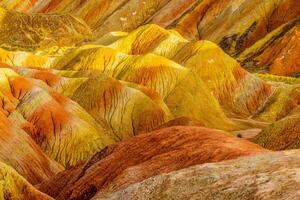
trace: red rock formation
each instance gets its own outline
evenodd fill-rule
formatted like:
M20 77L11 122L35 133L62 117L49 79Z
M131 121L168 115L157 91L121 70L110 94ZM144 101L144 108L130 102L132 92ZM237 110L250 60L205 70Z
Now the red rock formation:
M182 127L178 126L159 130L145 134L140 135L128 140L112 145L95 155L92 159L85 163L77 166L58 175L51 180L44 183L40 186L40 190L58 199L63 199L82 200L89 199L99 192L115 191L125 187L132 183L136 183L152 176L184 168L196 164L211 162L215 162L228 159L232 159L241 156L249 155L266 152L268 151L245 140L240 139L227 135L223 132L199 127Z

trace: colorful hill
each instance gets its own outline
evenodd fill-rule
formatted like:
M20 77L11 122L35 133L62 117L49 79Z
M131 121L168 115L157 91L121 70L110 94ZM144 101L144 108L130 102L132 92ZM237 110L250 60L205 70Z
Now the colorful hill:
M300 11L300 5L298 0L270 0L266 1L254 0L190 0L186 1L178 0L166 0L160 1L146 0L142 1L130 0L113 1L103 0L96 2L92 0L80 1L61 0L61 1L54 0L50 1L40 0L31 1L9 0L11 1L1 0L0 6L23 12L32 13L70 13L83 19L96 32L99 37L113 31L131 31L142 25L151 23L156 24L165 28L173 28L189 39L204 39L212 41L218 44L227 52L231 54L235 54L243 50L276 28L299 15Z
M81 71L92 70L96 72L105 74L116 79L141 85L154 90L158 92L163 99L173 115L178 118L185 115L201 121L209 127L216 127L226 129L232 129L233 125L222 112L219 104L211 94L202 81L191 70L187 69L172 61L160 56L149 54L133 56L124 54L110 48L94 46L92 47L73 50L56 61L52 67L56 69ZM211 118L204 109L209 109L212 114ZM210 101L209 105L205 102ZM153 62L155 60L158 62Z
M20 174L26 178L30 183L35 184L42 182L53 176L64 169L61 165L50 159L34 141L30 136L20 128L13 123L13 118L19 117L20 124L22 120L17 112L13 112L8 118L1 108L0 115L0 144L1 142L0 151L0 161L12 167ZM31 124L23 124L23 126L29 125Z
M84 114L83 107L90 115L88 121L92 122L94 119L94 124L98 123L104 128L108 130L112 129L113 133L109 131L106 131L109 136L115 140L118 140L130 137L141 132L146 132L156 128L173 117L168 108L157 92L145 87L131 83L119 81L108 77L103 74L92 75L93 72L60 71L55 70L20 68L14 68L15 71L26 77L41 80L57 92L72 99L82 106L82 111L76 113L80 116ZM98 130L99 132L103 132L105 130Z
M178 126L159 130L145 134L143 134L131 139L108 147L104 150L95 155L92 159L83 164L59 174L51 180L40 185L40 189L57 199L79 199L83 200L92 198L97 192L104 193L126 187L130 184L135 183L156 175L180 169L197 164L211 162L215 162L247 155L267 152L266 150L245 140L235 138L219 131L198 127L182 127Z
M239 55L238 58L243 64L247 69L254 71L256 70L265 71L271 74L284 76L291 75L295 75L300 72L299 61L299 34L300 16L290 22L281 26L275 30L246 50Z
M0 0L0 177L0 199L63 199L67 200L110 199L298 199L299 182L297 174L298 151L270 152L299 148L300 91L299 66L299 32L300 0L294 0L76 0Z
M15 115L14 121L20 124L20 117L30 125L22 127L42 149L47 154L53 159L65 166L73 165L82 160L91 156L97 151L114 141L110 136L111 132L107 128L97 124L91 116L82 108L76 103L59 94L47 87L47 85L40 81L22 77L12 70L8 68L0 68L2 86L4 95L9 98L13 107L20 115ZM83 145L80 148L79 144Z
M161 88L159 80L153 81L149 77L149 70L153 68L166 68L170 66L177 69L176 75L179 68L188 69L204 82L205 86L209 89L220 104L230 116L248 116L255 115L258 110L272 110L264 107L269 105L268 101L278 88L277 84L269 84L261 80L242 69L240 65L232 58L226 54L216 45L208 41L190 42L186 40L176 32L163 29L155 25L148 25L139 28L131 33L121 38L108 46L116 50L101 46L87 46L74 50L69 50L64 57L56 59L50 67L58 69L69 70L92 70L101 72L118 79L136 83L149 87L159 92L164 99L168 84L164 84L165 88ZM272 115L268 121L286 114L283 110L277 110L265 115ZM207 126L220 128L222 126L211 126L212 122L205 122L202 116L199 117L194 114L188 116L203 121ZM138 74L137 75L131 67L134 66L140 70L146 71ZM274 101L285 106L289 106L288 102L282 102L280 98ZM172 112L174 112L173 106L170 107L170 103L166 102ZM146 77L146 79L137 79L133 76ZM179 114L173 113L175 117L181 117ZM148 79L152 85L145 81ZM201 80L196 80L192 82L200 82ZM284 93L280 95L290 95ZM206 116L208 121L210 117ZM126 71L123 69L131 69ZM184 91L188 91L185 87ZM225 124L223 122L218 124ZM187 113L182 114L187 115Z
M272 87L260 80L254 77L241 68L235 60L226 54L216 45L208 41L190 42L181 37L178 33L165 30L155 25L148 25L138 29L126 36L118 40L110 46L123 52L135 55L138 54L153 53L157 55L164 56L195 72L205 83L219 101L221 105L233 112L248 115L253 114L257 108L261 106L272 92ZM253 99L246 100L245 95L252 96ZM252 88L247 88L251 86Z

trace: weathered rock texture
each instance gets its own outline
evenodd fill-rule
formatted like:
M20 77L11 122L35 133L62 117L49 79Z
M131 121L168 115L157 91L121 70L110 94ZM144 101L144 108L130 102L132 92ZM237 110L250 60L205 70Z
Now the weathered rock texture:
M250 155L267 152L266 150L247 141L229 136L222 132L199 127L182 127L178 126L159 130L145 134L140 135L129 140L110 146L97 154L89 161L57 175L56 177L40 185L40 189L56 199L78 199L82 200L89 199L94 196L97 192L104 193L126 187L130 184L135 183L156 175L180 169L197 164L211 162L216 162L241 156Z
M31 184L41 184L40 189L57 199L86 200L130 187L137 198L172 199L198 198L211 199L265 199L297 198L298 180L295 174L297 157L295 152L271 154L264 147L271 150L300 148L299 115L300 111L299 66L299 24L300 0L25 0L0 0L0 161L12 167ZM2 191L4 199L44 199L47 195L39 194L23 181L4 179ZM186 177L181 176L183 172L174 172L174 176L165 174L199 164L216 162L260 153L265 155L205 166L207 170L197 171L198 167L186 169ZM111 194L111 198L133 198L128 192ZM231 136L246 137L254 143ZM150 182L139 183L153 176ZM169 178L178 176L175 182ZM129 186L136 183L141 185Z
M0 47L13 50L28 50L26 51L40 50L45 48L49 48L53 46L57 46L61 47L68 46L73 46L81 43L91 37L91 31L87 25L82 21L68 14L59 14L55 15L37 14L29 15L7 10L0 8Z
M284 76L293 75L297 76L300 71L300 62L299 58L300 44L300 17L298 17L293 20L283 25L276 29L247 49L238 56L238 60L241 61L244 67L252 71L263 71L267 72L271 74Z
M295 151L291 151L272 153L268 153L259 155L240 158L233 160L210 164L199 165L181 170L153 177L142 182L132 185L125 189L109 195L103 196L100 194L92 199L97 200L102 200L106 199L113 200L119 199L138 200L147 199L151 200L158 199L166 199L183 200L188 199L211 200L215 199L222 200L228 200L232 199L247 200L258 199L265 200L274 199L279 200L292 199L296 199L300 198L300 181L299 174L300 161L299 150Z
M12 167L20 174L26 178L30 183L35 184L42 182L53 176L59 172L63 170L63 167L48 157L34 141L31 137L26 134L22 129L14 125L12 121L3 113L2 109L0 109L0 161Z
M298 0L228 0L150 0L139 1L137 0L101 0L96 2L92 0L59 0L47 1L43 0L25 1L15 0L1 0L0 6L19 11L30 13L42 12L43 13L70 13L83 19L100 37L112 31L131 31L142 25L150 23L156 24L165 28L173 28L189 39L206 39L219 44L223 49L232 54L235 54L243 50L279 26L298 16L300 12L300 4Z

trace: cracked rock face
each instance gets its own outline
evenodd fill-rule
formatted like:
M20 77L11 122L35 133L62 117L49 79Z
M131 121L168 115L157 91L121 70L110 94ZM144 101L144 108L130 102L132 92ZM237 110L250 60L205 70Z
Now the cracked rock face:
M244 157L233 160L216 163L199 165L150 178L142 182L132 185L125 189L114 193L103 196L99 195L94 196L94 200L115 199L132 199L136 200L141 199L198 199L204 200L217 199L238 199L242 200L259 199L263 200L272 199L276 200L293 199L300 199L300 178L299 174L300 164L300 150L262 154L254 156Z

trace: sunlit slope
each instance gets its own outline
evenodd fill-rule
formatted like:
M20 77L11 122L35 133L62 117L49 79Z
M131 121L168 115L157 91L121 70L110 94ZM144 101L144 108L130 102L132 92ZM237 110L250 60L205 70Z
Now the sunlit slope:
M137 54L153 53L157 55L164 56L194 71L204 82L223 106L227 107L230 111L241 114L248 115L254 114L256 110L263 105L272 92L272 86L259 79L242 69L236 61L225 53L216 45L208 41L190 42L181 37L178 33L166 30L154 25L147 25L136 30L124 37L111 44L110 47L117 49L125 53L136 55Z
M272 95L269 99L265 106L258 110L257 111L253 118L262 121L274 122L278 120L283 118L292 112L299 104L300 94L299 85L294 85L284 84L276 81L274 82L269 82L272 84L276 85L275 89Z
M292 21L288 23L281 26L269 34L264 38L255 43L255 44L247 49L238 56L238 60L242 62L243 66L248 69L254 71L264 71L276 75L296 75L300 73L300 62L299 58L300 46L300 17L297 17Z
M91 32L88 26L80 19L76 18L69 14L58 14L54 15L40 14L24 14L13 11L8 11L0 7L0 46L3 48L16 50L17 49L31 51L50 47L55 46L63 47L64 46L73 46L82 42L90 38L91 36Z
M10 50L6 50L2 48L0 48L0 60L2 65L5 64L9 66L22 67L44 68L49 68L53 62L55 58L51 55L50 55L46 52L41 51L43 52L41 54L37 53L15 50L16 51ZM59 55L63 55L60 52Z
M0 163L0 181L1 179L0 186L0 199L25 200L23 199L30 200L53 200L53 198L52 198L47 195L42 193L35 188L20 175L12 168L8 166L3 163Z
M89 78L83 83L72 93L70 93L63 91L62 94L67 95L72 99L78 103L96 118L103 117L111 126L121 140L135 135L146 130L146 132L156 128L161 124L167 121L169 117L160 106L155 103L146 95L138 90L128 87L127 87L118 81L99 74L99 77Z
M114 141L110 136L110 131L102 124L98 123L81 107L76 103L54 91L41 81L25 78L19 75L12 70L7 68L0 68L3 93L3 94L10 99L14 108L22 115L12 119L19 123L19 117L23 118L32 126L26 126L23 128L35 141L42 149L42 150L52 158L65 166L73 165L82 160L89 158L97 151Z
M278 84L268 83L260 79L244 70L237 61L225 53L222 49L212 42L206 41L190 42L183 38L180 34L175 31L168 31L156 25L146 25L128 34L124 34L118 39L107 47L99 45L86 45L76 48L70 48L59 51L54 54L47 51L42 51L35 53L31 53L18 51L14 52L5 50L0 50L0 57L1 61L9 65L39 68L53 68L61 70L86 71L93 71L97 74L104 74L122 81L131 82L142 85L159 93L173 114L175 118L188 115L190 117L201 121L205 117L206 125L210 127L217 127L211 118L218 112L220 113L219 104L225 109L226 114L230 116L257 116L257 112L266 111L265 115L270 117L263 120L272 121L286 115L285 108L290 106L288 101L282 101L282 98L277 98L279 90L280 95L289 98L290 94L285 92L285 89L278 89ZM198 106L198 101L206 101L202 98L197 98L189 103L187 99L191 100L189 93L193 93L192 88L201 87L207 88L205 90L212 93L214 98L219 102L211 101L217 103L210 103L213 108L219 110L210 116L200 115L205 109L207 103L199 104L204 106ZM164 98L173 98L168 93L176 94L173 90L176 85L185 100L181 99L179 104L179 99L176 95L174 100L169 100ZM275 105L282 104L284 108L280 108L273 112L267 107L272 104ZM165 81L165 73L169 77L169 81ZM187 81L192 82L193 86L188 86L192 83L186 83ZM183 85L186 89L181 89ZM202 89L197 89L198 93ZM209 99L211 94L207 95ZM186 106L190 104L190 108Z
M118 141L127 138L131 137L138 133L150 131L158 127L162 124L171 119L172 115L168 108L160 97L155 91L136 85L125 82L121 82L100 73L96 75L94 71L84 71L80 72L74 71L42 70L37 70L22 68L15 69L24 76L35 78L43 81L58 92L76 102L86 110L89 114L95 118L98 123L106 123L114 132L113 138Z
M154 90L158 92L168 106L174 117L187 116L191 117L203 122L209 127L215 127L223 129L231 129L233 125L225 116L219 105L219 104L200 78L190 70L166 58L152 54L138 55L127 55L110 48L102 46L84 46L70 52L57 60L52 67L56 69L84 71L87 70L93 70L97 73L103 73L109 76L123 81L132 82Z

